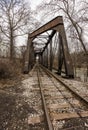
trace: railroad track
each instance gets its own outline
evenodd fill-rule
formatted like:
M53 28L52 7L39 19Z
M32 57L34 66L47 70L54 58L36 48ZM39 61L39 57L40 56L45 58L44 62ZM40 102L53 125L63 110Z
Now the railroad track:
M36 117L35 120L40 120L40 127L42 127L37 130L88 130L88 104L87 100L86 100L77 93L71 89L70 88L69 86L64 83L56 76L43 67L42 67L38 65L33 69L32 76L35 76L36 88L34 91L37 90L37 95L36 100L38 100L39 104L34 105L36 106L38 111L42 111L41 112L40 116ZM29 118L29 123L30 125L32 121L30 117ZM39 99L37 99L38 97L39 95ZM33 124L36 125L36 123Z

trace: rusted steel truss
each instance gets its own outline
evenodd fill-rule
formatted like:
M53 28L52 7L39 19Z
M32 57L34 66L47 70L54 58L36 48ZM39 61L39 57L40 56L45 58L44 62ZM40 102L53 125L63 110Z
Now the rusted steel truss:
M56 33L58 33L58 37L59 41L57 44L58 44L58 52L57 54L58 58L57 63L58 61L58 74L62 75L61 74L63 68L63 64L64 64L65 72L66 76L70 77L74 77L73 65L72 64L71 58L69 52L67 41L67 40L64 27L63 20L62 16L59 16L57 17L51 21L41 27L35 31L30 34L29 34L28 38L27 49L25 56L24 73L28 73L30 69L31 69L35 62L35 55L39 55L39 59L40 63L48 68L52 71L53 67L53 60L54 56L53 51L54 46L52 42L54 37ZM48 32L49 31L51 32Z

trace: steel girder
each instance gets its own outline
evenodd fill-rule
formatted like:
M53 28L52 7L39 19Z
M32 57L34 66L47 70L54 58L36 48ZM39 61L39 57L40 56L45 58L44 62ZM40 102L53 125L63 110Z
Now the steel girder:
M63 20L62 16L59 16L57 17L41 27L30 34L29 34L28 38L27 49L25 57L24 72L28 72L31 67L29 66L32 66L34 61L34 57L33 42L34 39L41 34L44 33L49 30L53 30L52 31L51 35L50 33L48 39L45 45L45 46L40 54L43 55L43 54L45 51L49 43L51 43L52 39L56 32L58 32L60 35L60 43L57 44L60 44L60 49L59 47L60 53L59 53L60 55L58 57L59 64L58 65L58 70L59 74L61 74L62 64L64 61L65 69L66 76L70 77L74 77L74 72L71 58L69 52L67 41L67 40L64 27ZM50 70L52 70L52 59L51 57L50 60ZM45 56L40 56L43 57L43 59L41 60L43 64L44 64L43 62L47 60L44 60L44 57ZM52 53L51 52L51 56L52 58ZM48 61L47 62L48 64Z

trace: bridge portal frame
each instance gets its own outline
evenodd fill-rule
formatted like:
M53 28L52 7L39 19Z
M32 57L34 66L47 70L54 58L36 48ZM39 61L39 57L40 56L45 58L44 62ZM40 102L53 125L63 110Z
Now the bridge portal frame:
M58 74L61 75L62 69L62 64L64 63L65 68L65 72L66 76L71 77L71 78L74 77L74 71L71 58L68 47L67 40L65 32L64 23L63 25L63 20L62 16L59 16L57 17L44 25L30 34L28 35L27 50L25 54L25 60L24 69L24 73L28 73L29 71L32 67L34 63L34 53L35 53L33 49L33 43L32 41L39 35L49 30L52 30L52 32L49 36L49 38L41 54L41 60L42 58L41 62L42 60L41 64L42 64L47 67L48 67L47 63L45 65L44 60L44 53L47 51L45 51L49 43L50 43L50 68L49 68L52 72L52 42L51 42L53 37L57 31L59 34L59 53L60 51L58 58ZM48 49L47 52L48 54ZM45 61L47 62L49 61Z

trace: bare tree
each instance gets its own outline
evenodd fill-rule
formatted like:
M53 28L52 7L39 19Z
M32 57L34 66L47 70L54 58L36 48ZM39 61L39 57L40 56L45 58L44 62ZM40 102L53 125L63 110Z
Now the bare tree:
M81 0L82 6L80 10L82 14L81 20L85 22L85 23L88 22L88 14L87 16L88 12L88 1L86 0Z
M86 54L87 52L87 50L86 50L84 41L83 36L83 28L81 18L82 16L79 10L81 9L76 7L78 6L78 0L77 1L73 0L49 0L51 1L47 3L43 3L40 8L43 8L44 10L43 6L46 8L48 13L47 12L47 16L49 14L53 15L52 14L56 15L54 14L60 14L61 16L61 14L65 17L63 18L67 21L66 22L70 23L68 25L68 29L69 29L74 32L72 33L71 37L74 38L75 38L80 41L81 44Z
M77 67L78 59L78 54L81 54L81 52L84 54L82 51L84 50L85 54L88 54L87 47L88 49L88 44L85 43L87 42L85 37L88 37L88 32L87 34L88 30L88 1L86 0L51 0L48 2L43 2L39 7L38 5L38 9L42 11L43 9L43 14L44 14L42 18L42 22L43 21L47 18L47 16L50 18L49 16L54 17L58 15L62 15L64 17L64 21L66 26L66 30L69 35L69 38L71 38L67 40L69 40L71 50L73 50L75 54L74 56L73 54L74 59L73 57L75 70L76 72L76 70L78 66ZM87 66L87 76L88 76L88 56L86 55L84 55L84 60L86 57L86 61L87 63L85 63ZM81 60L80 59L81 64L80 65L82 64L83 59L81 59L81 56L79 56Z
M14 56L14 46L16 37L21 36L27 33L27 31L26 26L30 17L30 7L28 10L27 5L24 1L25 0L1 0L0 3L0 30L1 30L4 41L10 44L10 59L12 60Z

